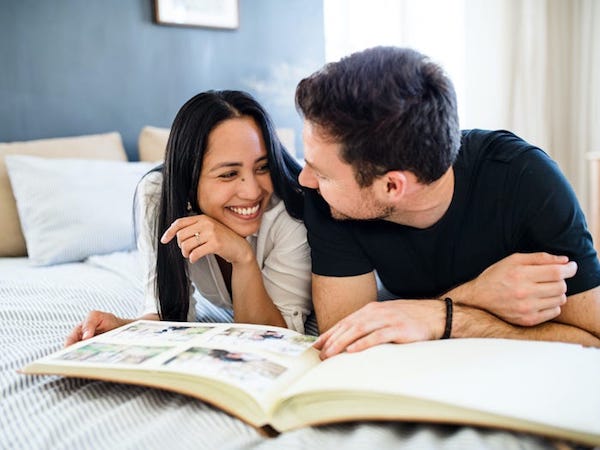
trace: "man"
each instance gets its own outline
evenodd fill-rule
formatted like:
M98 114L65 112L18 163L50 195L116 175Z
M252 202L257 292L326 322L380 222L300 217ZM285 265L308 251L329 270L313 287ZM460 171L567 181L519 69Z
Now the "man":
M506 131L459 130L454 88L440 67L415 50L377 46L330 64L298 84L295 101L304 121L305 166L300 175L300 183L307 188L305 218L313 260L313 298L321 335L316 344L323 359L343 351L357 351L383 342L408 342L453 337L495 337L565 341L600 347L600 266L584 217L572 189L556 165L544 152ZM376 274L398 300L377 302Z

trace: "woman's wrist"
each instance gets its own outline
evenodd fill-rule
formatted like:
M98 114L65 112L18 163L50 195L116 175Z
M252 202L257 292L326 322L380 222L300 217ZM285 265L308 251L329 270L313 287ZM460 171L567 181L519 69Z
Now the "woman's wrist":
M244 270L253 269L256 264L256 261L252 254L252 257L248 258L242 258L238 260L231 262L232 266L232 269L239 271Z
M239 256L236 255L236 258L230 262L234 267L239 268L250 266L256 262L256 258L251 246L247 243L243 251L240 251Z

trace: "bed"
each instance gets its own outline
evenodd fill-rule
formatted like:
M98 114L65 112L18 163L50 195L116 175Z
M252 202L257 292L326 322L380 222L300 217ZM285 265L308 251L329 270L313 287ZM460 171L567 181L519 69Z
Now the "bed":
M125 220L118 230L101 223L108 206L113 214L120 206L117 197L127 198L134 183L119 189L101 177L106 170L114 179L118 164L128 168L123 178L134 180L150 166L138 165L132 170L123 153L121 141L111 134L112 143L122 148L114 153L115 166L102 166L100 160L110 154L107 135L96 139L103 141L98 152L81 166L82 141L56 144L62 149L58 157L46 141L43 145L0 146L0 164L9 155L28 155L18 164L10 163L11 183L6 180L6 167L0 165L0 255L0 298L0 449L146 448L245 449L339 448L350 449L539 449L556 448L557 444L536 436L477 428L411 423L353 423L308 428L269 437L233 417L198 400L162 390L107 382L49 376L25 376L16 371L25 364L62 347L64 339L71 329L92 309L108 310L122 316L135 317L143 303L138 255L132 243L130 224ZM199 320L216 322L231 321L231 314L199 299L197 313ZM86 185L75 188L67 184L71 178L86 173ZM54 169L59 174L42 176L36 164ZM71 155L63 149L74 143L78 153ZM89 211L79 203L93 203L97 211ZM312 318L306 327L312 334L317 331ZM18 255L26 241L29 256ZM48 179L54 180L53 189L47 189ZM17 206L10 209L7 204L16 200ZM93 216L87 220L78 220L86 214ZM22 184L37 184L24 190ZM79 197L68 196L78 189ZM67 205L60 196L70 197ZM98 197L112 195L107 201ZM66 184L63 190L55 184ZM99 165L101 170L90 167Z

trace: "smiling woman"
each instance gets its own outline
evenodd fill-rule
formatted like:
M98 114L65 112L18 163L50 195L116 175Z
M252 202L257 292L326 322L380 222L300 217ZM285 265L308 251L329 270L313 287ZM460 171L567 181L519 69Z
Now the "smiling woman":
M301 168L281 144L264 109L248 94L237 91L210 91L197 95L184 104L176 116L169 136L164 164L147 174L140 183L137 194L137 214L142 217L137 245L144 259L145 303L141 317L153 320L196 320L194 290L217 306L232 308L235 321L283 326L304 332L304 321L311 311L309 252L304 225L301 221L303 200L297 177ZM84 339L131 321L103 312L93 312L69 335L68 344Z
M225 121L216 127L210 134L197 192L199 209L209 216L229 227L241 236L246 237L258 231L262 216L269 204L273 191L273 184L270 177L267 151L261 131L252 117L242 117Z

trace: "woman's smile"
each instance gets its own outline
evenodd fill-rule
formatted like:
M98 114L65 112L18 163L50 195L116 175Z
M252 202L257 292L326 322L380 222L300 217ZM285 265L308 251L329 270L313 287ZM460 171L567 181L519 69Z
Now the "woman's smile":
M257 203L249 206L229 206L225 208L241 218L245 220L250 220L255 219L262 214L261 203Z

